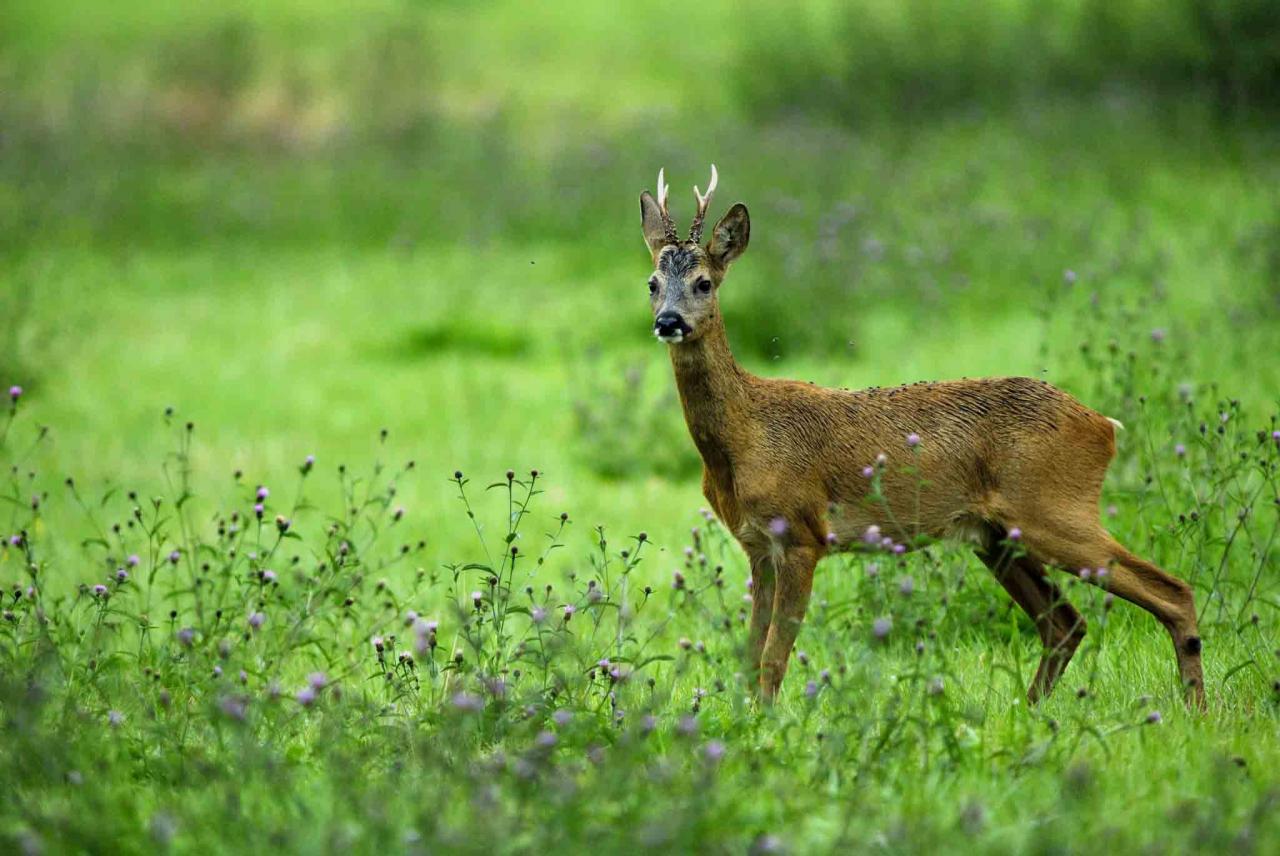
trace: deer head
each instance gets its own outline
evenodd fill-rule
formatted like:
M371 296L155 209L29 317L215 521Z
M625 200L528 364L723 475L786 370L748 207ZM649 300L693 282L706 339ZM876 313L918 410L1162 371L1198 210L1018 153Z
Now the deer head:
M648 282L655 337L669 344L678 344L696 339L708 326L719 319L717 293L730 264L745 251L749 240L750 222L746 205L736 203L714 227L708 243L700 245L705 217L718 181L717 169L712 165L710 182L705 196L695 185L697 208L687 240L680 240L667 206L669 188L664 181L664 170L658 173L658 198L645 190L640 199L644 237L651 254L654 270Z

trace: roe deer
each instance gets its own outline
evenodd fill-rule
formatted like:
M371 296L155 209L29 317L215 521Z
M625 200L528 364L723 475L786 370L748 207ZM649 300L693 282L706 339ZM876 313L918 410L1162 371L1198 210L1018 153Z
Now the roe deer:
M809 601L816 562L829 551L857 547L869 534L909 546L919 538L962 537L974 542L978 556L1035 624L1045 649L1027 695L1032 703L1049 693L1084 636L1085 621L1046 573L1046 565L1072 571L1152 613L1172 636L1181 679L1191 702L1204 708L1201 648L1191 586L1123 548L1100 524L1098 504L1105 472L1115 452L1116 423L1041 380L1015 377L923 383L889 389L847 391L754 376L737 365L728 345L717 294L730 265L747 249L750 231L748 210L741 202L732 206L701 245L702 226L718 179L714 165L706 195L694 188L698 207L687 239L680 240L667 207L667 188L660 170L657 199L646 191L640 197L643 232L655 268L648 282L656 338L667 343L687 426L704 463L703 492L717 516L740 543L750 560L753 597L748 650L750 672L766 702L775 699ZM879 472L880 499L869 502L873 472ZM1022 549L1007 549L1013 536Z

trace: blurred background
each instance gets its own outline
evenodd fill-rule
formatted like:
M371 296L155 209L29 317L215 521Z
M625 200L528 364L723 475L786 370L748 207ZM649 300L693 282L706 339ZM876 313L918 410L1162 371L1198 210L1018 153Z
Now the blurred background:
M794 4L716 0L632 4L291 0L180 3L6 0L0 25L0 381L24 384L68 471L103 482L155 477L161 409L170 404L199 426L199 465L271 475L312 452L331 463L367 454L384 426L394 450L430 468L415 511L452 509L446 474L543 468L557 500L611 526L674 533L700 503L695 456L678 413L665 353L651 339L637 198L664 165L681 227L713 160L722 175L713 217L739 199L751 206L754 242L721 294L734 350L750 369L844 386L987 374L1041 374L1122 418L1134 418L1136 389L1196 381L1257 404L1274 404L1280 367L1274 356L1280 324L1280 139L1280 4L1270 0L891 0ZM1162 379L1101 377L1089 348L1165 350L1143 365L1170 366Z

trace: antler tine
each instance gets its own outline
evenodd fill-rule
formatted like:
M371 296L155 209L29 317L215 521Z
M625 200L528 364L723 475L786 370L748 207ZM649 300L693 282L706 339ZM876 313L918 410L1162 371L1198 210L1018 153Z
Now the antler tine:
M713 163L711 169L711 176L706 195L702 194L695 184L694 191L697 202L697 211L690 228L689 240L695 243L700 242L705 217L711 200L718 183L718 171Z
M670 243L678 243L678 233L668 210L668 203L669 187L665 181L665 169L660 167L657 183L657 199L665 232L666 240Z

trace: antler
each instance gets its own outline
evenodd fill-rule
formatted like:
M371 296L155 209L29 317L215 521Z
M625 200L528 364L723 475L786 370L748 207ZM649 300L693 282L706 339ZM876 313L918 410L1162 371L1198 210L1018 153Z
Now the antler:
M664 168L660 168L657 183L657 200L665 233L665 237L668 243L675 244L679 243L677 230L669 213L667 204L669 188L664 179Z
M710 201L718 184L718 175L716 167L712 163L710 182L705 196L700 192L698 187L694 185L694 191L697 202L697 211L690 228L689 241L696 243L700 242L704 221Z

